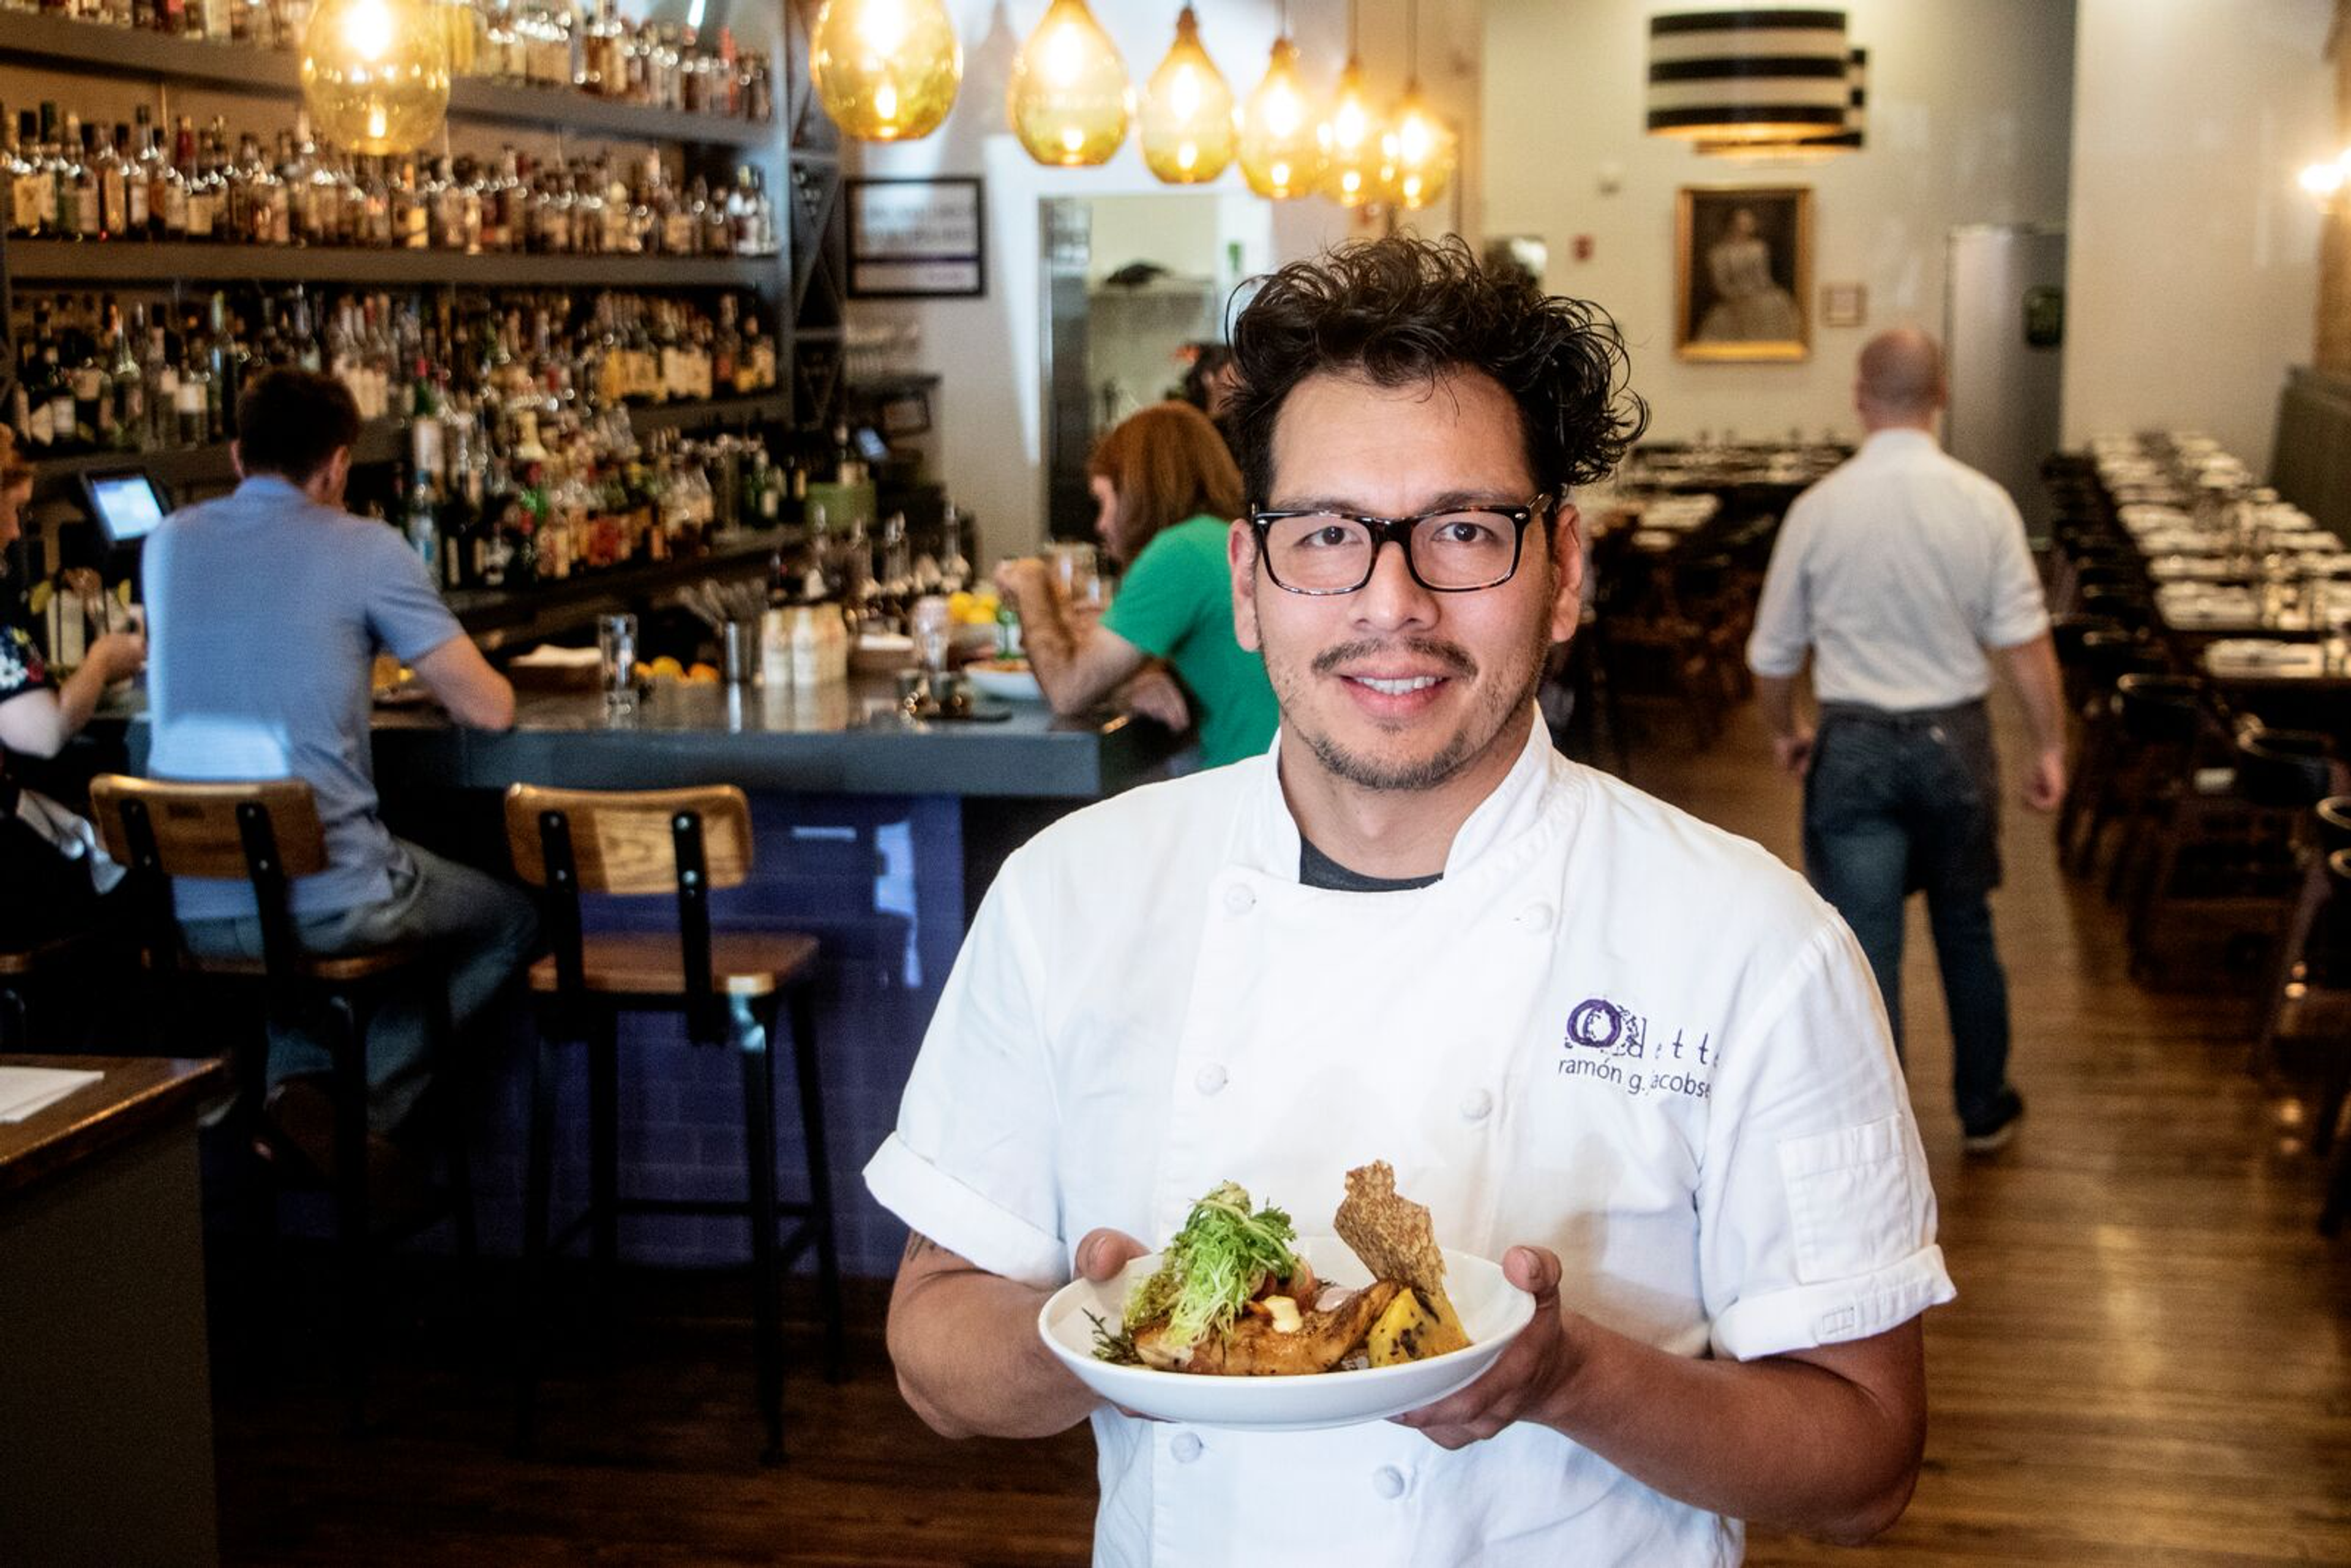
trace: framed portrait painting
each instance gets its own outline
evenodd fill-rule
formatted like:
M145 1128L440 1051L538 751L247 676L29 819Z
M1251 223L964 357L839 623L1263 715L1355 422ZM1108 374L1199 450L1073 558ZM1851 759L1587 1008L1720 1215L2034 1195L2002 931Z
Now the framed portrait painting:
M1812 326L1807 311L1812 287L1811 190L1807 187L1682 187L1677 204L1676 239L1676 350L1682 360L1726 361L1801 361L1809 355Z

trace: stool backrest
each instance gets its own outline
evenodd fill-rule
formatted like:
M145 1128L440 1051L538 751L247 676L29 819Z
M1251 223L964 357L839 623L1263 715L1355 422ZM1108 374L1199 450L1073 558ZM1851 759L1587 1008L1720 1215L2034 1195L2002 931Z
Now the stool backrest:
M559 789L516 783L505 797L509 849L518 877L543 891L544 925L556 966L559 994L574 1004L585 991L580 897L585 893L633 896L671 894L677 900L687 1028L698 1037L716 1038L720 1030L712 962L708 892L739 885L749 876L753 852L747 798L738 787L722 786L634 792Z
M2321 850L2330 856L2346 850L2351 850L2351 796L2336 795L2321 800L2314 810Z
M578 892L622 895L674 894L680 885L679 821L685 817L695 821L703 862L698 870L712 888L731 888L746 880L753 864L747 797L733 785L649 791L603 791L552 789L517 783L507 790L505 806L509 847L517 874L533 887L551 885L546 852L548 818L560 818L567 831Z
M2193 741L2204 726L2204 683L2197 677L2135 672L2120 675L2116 682L2116 697L2126 734L2146 745L2185 745Z
M222 782L176 782L107 774L91 781L90 797L96 825L107 851L140 882L137 901L144 907L148 964L160 974L177 966L179 943L169 883L173 877L244 879L254 888L266 965L274 980L292 977L298 956L287 901L291 880L327 870L327 848L311 787L300 779Z

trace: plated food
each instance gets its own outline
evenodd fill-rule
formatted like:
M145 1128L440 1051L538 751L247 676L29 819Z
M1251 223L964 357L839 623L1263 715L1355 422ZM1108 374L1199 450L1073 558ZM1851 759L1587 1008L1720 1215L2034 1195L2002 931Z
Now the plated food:
M1097 1355L1104 1361L1188 1375L1297 1375L1395 1365L1467 1348L1470 1342L1446 1291L1444 1257L1436 1244L1428 1209L1396 1194L1392 1167L1379 1161L1347 1173L1346 1196L1334 1217L1334 1229L1374 1278L1353 1291L1325 1284L1293 1248L1297 1236L1288 1213L1269 1205L1252 1212L1248 1192L1231 1181L1221 1184L1196 1203L1155 1270L1128 1295L1118 1331L1098 1322Z
M1171 1282L1153 1286L1195 1221L1190 1217L1166 1251L1136 1260L1112 1280L1076 1279L1049 1298L1039 1312L1039 1333L1050 1353L1079 1380L1121 1410L1160 1419L1235 1430L1302 1431L1375 1421L1438 1401L1483 1375L1532 1319L1534 1298L1509 1282L1498 1262L1464 1251L1437 1248L1426 1208L1395 1196L1393 1172L1377 1163L1351 1173L1332 1235L1289 1236L1286 1213L1252 1206L1238 1187L1210 1193L1223 1217L1201 1226ZM1178 1343L1196 1321L1204 1331L1186 1348ZM1280 1327L1295 1309L1297 1329ZM1290 1261L1274 1261L1276 1245Z

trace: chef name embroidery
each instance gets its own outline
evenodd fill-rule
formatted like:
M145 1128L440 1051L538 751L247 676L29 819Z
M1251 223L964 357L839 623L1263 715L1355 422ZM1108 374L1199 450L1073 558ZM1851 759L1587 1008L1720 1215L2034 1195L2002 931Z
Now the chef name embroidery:
M1711 1097L1711 1070L1720 1056L1708 1032L1690 1040L1677 1027L1670 1040L1653 1038L1649 1019L1621 1004L1595 997L1581 1001L1569 1014L1555 1071L1561 1077L1606 1083L1632 1099L1660 1095L1702 1100Z

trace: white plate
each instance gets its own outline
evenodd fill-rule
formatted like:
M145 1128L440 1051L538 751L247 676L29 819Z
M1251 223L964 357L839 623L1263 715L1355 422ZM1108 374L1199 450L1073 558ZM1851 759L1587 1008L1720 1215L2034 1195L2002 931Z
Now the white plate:
M989 668L982 664L965 666L963 672L976 689L982 693L1004 701L1043 701L1043 694L1032 671L1009 671Z
M1136 1260L1115 1280L1100 1283L1079 1279L1054 1294L1039 1312L1039 1330L1047 1345L1081 1381L1105 1399L1146 1416L1212 1427L1275 1431L1311 1430L1367 1423L1421 1407L1460 1389L1483 1373L1532 1318L1534 1298L1507 1282L1499 1263L1447 1249L1447 1290L1473 1343L1463 1350L1402 1365L1308 1375L1250 1377L1183 1374L1114 1364L1095 1358L1090 1312L1115 1326L1129 1291L1157 1269L1158 1254ZM1333 1237L1302 1238L1297 1246L1321 1281L1352 1288L1369 1283L1368 1271L1344 1242Z

